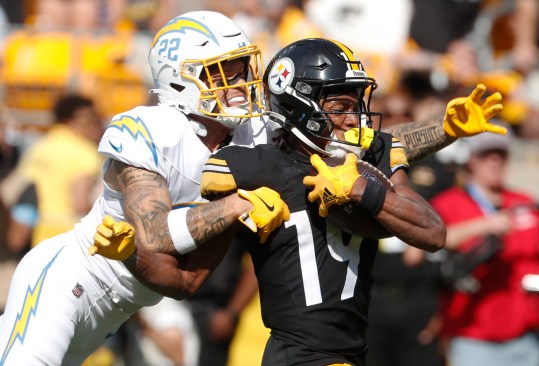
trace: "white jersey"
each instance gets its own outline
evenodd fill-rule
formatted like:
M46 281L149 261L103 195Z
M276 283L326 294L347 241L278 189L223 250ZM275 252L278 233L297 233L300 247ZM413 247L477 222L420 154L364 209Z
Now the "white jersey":
M173 209L189 207L197 203L208 202L200 196L200 186L203 166L212 153L201 141L194 131L187 116L175 108L166 106L138 107L130 111L119 114L113 118L102 138L98 150L108 158L118 160L129 165L157 173L165 178L171 198ZM105 277L111 276L110 281L121 277L124 282L120 288L116 289L120 296L137 305L146 306L156 304L157 297L155 293L151 293L135 279L120 261L112 261L100 256L96 256L89 263L94 273L100 273ZM104 215L110 215L117 221L126 221L123 212L123 195L104 184L104 190L91 211L75 228L77 234L85 251L92 244L97 225L101 223ZM243 124L235 130L232 143L251 146L268 142L268 123L261 118L253 118L251 123ZM105 162L104 174L111 160Z
M88 247L92 244L96 229L106 214L117 220L125 220L123 213L124 198L121 192L113 190L105 184L103 194L98 198L89 214L80 221L72 231L41 243L24 258L14 275L4 316L0 318L0 365L34 364L37 359L48 365L63 365L80 364L84 358L105 341L130 315L141 307L155 304L163 297L144 286L129 272L122 262L88 254ZM103 169L104 174L113 159L160 174L166 180L174 208L186 207L206 201L200 197L201 170L211 153L196 134L188 117L174 107L164 106L149 107L139 107L113 117L99 144L99 151L108 158ZM269 123L263 119L258 118L235 129L233 143L250 146L268 142L270 131Z
M194 132L187 117L175 108L162 106L140 107L113 117L99 144L99 151L108 158L118 160L129 165L145 169L159 174L166 180L172 201L173 207L184 207L203 202L199 191L202 167L211 153ZM161 298L140 284L120 261L112 261L100 256L93 256L89 262L92 271L102 277L107 284L117 278L122 278L124 282L117 290L120 296L138 305L145 306L154 304ZM85 251L93 242L93 237L104 216L109 215L118 221L126 221L123 211L124 199L122 193L114 190L104 184L104 192L95 203L91 211L75 228L77 236L81 238L80 244ZM103 167L104 173L110 164L108 159Z

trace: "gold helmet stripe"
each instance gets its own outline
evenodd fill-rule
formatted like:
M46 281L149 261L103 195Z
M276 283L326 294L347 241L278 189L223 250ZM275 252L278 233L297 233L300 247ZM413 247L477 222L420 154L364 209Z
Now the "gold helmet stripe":
M335 40L331 41L338 46L343 52L351 63L350 64L351 69L354 70L361 70L359 66L359 63L357 58L354 54L348 47L341 43Z

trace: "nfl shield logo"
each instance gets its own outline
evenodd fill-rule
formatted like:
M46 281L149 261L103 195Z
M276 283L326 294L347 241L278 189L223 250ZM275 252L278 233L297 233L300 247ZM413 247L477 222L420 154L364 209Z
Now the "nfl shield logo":
M83 295L84 291L82 286L81 285L77 283L75 287L72 289L72 293L76 296L75 297L79 298Z

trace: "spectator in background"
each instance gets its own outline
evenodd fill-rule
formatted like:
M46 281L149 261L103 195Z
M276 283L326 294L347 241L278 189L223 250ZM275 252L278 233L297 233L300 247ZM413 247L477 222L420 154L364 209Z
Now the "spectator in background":
M22 24L24 21L29 9L31 6L31 0L12 1L13 0L0 0L0 6L3 10L8 19L9 23L16 24Z
M539 275L539 212L533 199L525 194L511 190L505 184L510 141L509 137L487 133L469 139L471 154L466 166L470 177L464 187L453 187L434 197L430 202L447 224L447 238L446 249L458 252L468 258L480 247L484 255L482 263L475 258L476 264L466 282L467 286L449 289L442 295L441 314L443 322L443 335L448 343L448 362L453 366L487 365L492 366L535 366L539 364L539 339L536 334L539 329L539 296L537 283L527 284L528 275Z
M305 5L305 12L307 16L323 33L325 38L336 39L350 46L352 50L359 52L359 56L371 76L377 80L378 85L377 94L385 94L393 90L398 81L398 73L399 65L397 59L399 52L405 45L408 38L410 22L413 11L412 0L309 0Z
M17 168L17 172L25 179L36 186L38 201L38 221L34 231L32 242L34 245L48 238L68 230L91 208L91 204L96 196L96 183L100 173L103 160L97 151L97 143L103 131L101 122L91 100L78 95L71 95L59 99L54 107L54 114L56 122L49 131L23 154Z
M9 21L6 13L4 9L0 3L0 56L3 56L3 51L5 39L6 39L9 32Z
M504 97L504 110L499 117L503 120L515 126L523 125L522 134L520 128L514 131L525 137L534 135L525 125L536 123L527 117L534 93L530 91L537 87L537 78L530 77L537 73L537 68L539 16L539 2L531 0L414 0L415 10L410 26L410 43L400 54L399 61L400 69L426 72L436 90L444 90L454 85L468 87L479 82L484 83L488 88L501 92Z
M252 39L263 51L264 57L268 59L283 47L297 40L307 38L321 38L323 34L314 21L310 20L305 13L305 7L309 0L274 0L270 1L266 0L242 0L240 10L233 16L233 20L239 24Z
M17 164L20 157L20 151L18 147L10 141L9 136L8 138L11 123L10 118L6 110L7 109L0 105L0 180L5 179L13 170Z
M37 200L35 187L13 171L19 159L19 148L10 142L7 136L9 128L9 118L4 110L0 107L0 279L0 314L3 313L8 290L8 285L18 262L29 249L32 232L37 218Z
M176 5L174 0L117 0L109 1L108 9L111 13L110 18L119 22L130 22L133 28L139 31L147 31L151 34L155 33L165 24L170 20L170 14L176 13Z
M131 366L199 366L198 359L200 348L200 344L191 310L187 303L170 298L164 298L156 305L140 309L123 327L124 333L128 343L123 347L127 353L124 357L124 364Z
M539 20L539 4L533 0L450 0L444 1L414 0L414 11L410 26L410 36L423 55L415 59L418 67L421 63L429 69L442 66L456 82L475 83L482 73L494 71L514 69L525 75L536 66L537 52L537 28Z
M9 212L3 203L0 200L0 278L3 278L0 282L0 316L4 313L4 309L6 304L8 289L9 291L9 284L17 263L16 258L6 245L7 241L6 239L9 219Z

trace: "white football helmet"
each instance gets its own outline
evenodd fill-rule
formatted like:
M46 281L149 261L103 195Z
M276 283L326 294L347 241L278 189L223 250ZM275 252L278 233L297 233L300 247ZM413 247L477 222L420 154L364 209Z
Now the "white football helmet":
M263 60L260 51L256 45L252 45L242 29L230 19L220 13L208 11L196 11L183 14L171 20L160 29L155 36L149 54L149 61L153 77L157 88L150 91L159 94L160 104L174 105L187 114L196 114L211 118L229 127L233 128L247 121L252 117L260 116L263 110L262 91ZM229 85L223 71L223 62L243 57L248 66L246 82ZM238 106L228 107L217 98L216 90L244 88L248 101ZM212 81L208 67L220 70L222 82L217 85ZM201 80L201 75L207 75L208 85Z

